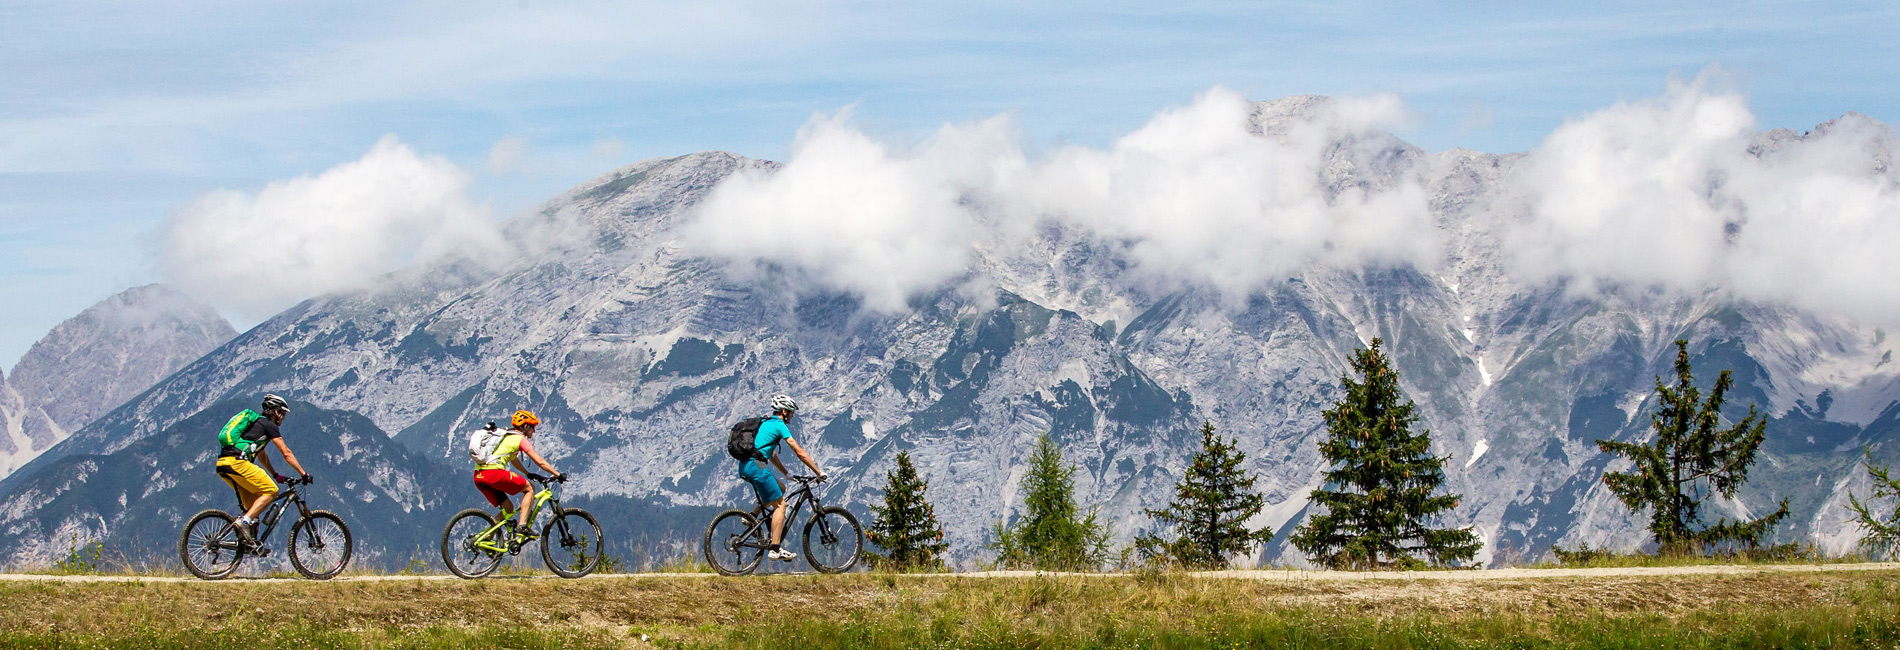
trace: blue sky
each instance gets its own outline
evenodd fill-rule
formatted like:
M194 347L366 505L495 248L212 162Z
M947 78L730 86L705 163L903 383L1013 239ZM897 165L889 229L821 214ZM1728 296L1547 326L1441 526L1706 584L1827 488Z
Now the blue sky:
M862 129L891 138L920 137L942 124L1014 112L1033 143L1103 144L1217 84L1261 100L1292 94L1398 93L1418 117L1401 135L1428 149L1526 150L1565 120L1622 100L1656 95L1670 75L1689 76L1716 64L1748 97L1763 126L1803 129L1851 110L1894 124L1900 117L1900 4L1884 2L1405 2L941 3L803 2L229 2L105 3L13 1L0 6L0 295L0 367L8 367L49 327L117 290L158 279L154 234L169 210L217 188L255 190L269 181L316 173L359 157L385 134L461 165L475 176L474 193L505 217L600 172L637 159L712 149L780 159L798 127L816 114L851 105ZM525 155L505 168L487 163L498 141L525 141Z

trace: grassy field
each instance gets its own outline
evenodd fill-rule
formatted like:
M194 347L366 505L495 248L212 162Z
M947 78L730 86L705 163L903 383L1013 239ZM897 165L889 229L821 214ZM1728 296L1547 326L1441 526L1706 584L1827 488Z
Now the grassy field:
M595 647L888 648L1217 648L1249 647L1346 648L1893 648L1900 644L1900 570L1766 574L1463 581L1312 581L1211 579L1161 574L1114 578L994 578L868 575L728 579L720 578L493 579L484 581L398 580L371 582L0 583L0 647L117 648L276 647L316 648L591 648Z

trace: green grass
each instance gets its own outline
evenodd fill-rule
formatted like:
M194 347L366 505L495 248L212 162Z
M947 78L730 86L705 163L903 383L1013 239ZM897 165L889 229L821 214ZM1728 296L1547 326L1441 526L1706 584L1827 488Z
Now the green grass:
M1289 578L1216 579L1161 572L1133 576L991 578L881 574L718 579L660 577L581 581L538 580L328 582L0 583L0 648L194 648L201 647L396 648L892 648L1032 649L1293 647L1312 650L1402 648L1900 648L1900 570L1724 575L1527 578L1448 583L1440 580L1312 581Z
M0 649L79 649L188 650L204 648L295 648L299 650L391 649L398 650L484 650L501 648L539 650L622 647L633 639L610 631L583 628L527 629L496 627L473 629L455 628L340 630L308 626L273 628L261 619L256 630L232 631L179 630L105 636L88 634L0 632Z

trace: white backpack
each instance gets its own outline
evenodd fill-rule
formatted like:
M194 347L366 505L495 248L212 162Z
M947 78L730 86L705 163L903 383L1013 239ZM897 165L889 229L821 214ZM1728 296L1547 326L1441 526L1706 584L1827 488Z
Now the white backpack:
M494 453L509 432L498 428L494 423L490 422L485 427L475 430L469 437L468 450L471 460L477 465L490 465L498 462Z

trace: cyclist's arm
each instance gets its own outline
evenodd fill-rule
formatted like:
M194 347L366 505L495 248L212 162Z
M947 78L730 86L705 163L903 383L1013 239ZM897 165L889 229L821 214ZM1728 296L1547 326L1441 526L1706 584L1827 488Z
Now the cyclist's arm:
M307 476L308 472L304 470L295 456L281 438L274 438L272 442L288 464L302 476ZM260 453L259 457L265 459L264 466L267 470L271 469L268 459L268 455Z
M530 440L524 437L521 442L519 447L520 451L529 457L538 466L544 470L550 475L560 474L557 470L534 450ZM519 456L514 460L519 468L520 465Z
M274 468L270 460L267 450L261 449L257 451L254 459L258 465L262 467L269 476L275 477L279 474Z
M785 441L796 455L806 466L810 468L814 475L823 474L822 470L818 466L808 453L793 438L786 438ZM779 468L784 471L782 463ZM776 454L774 461L777 462Z

